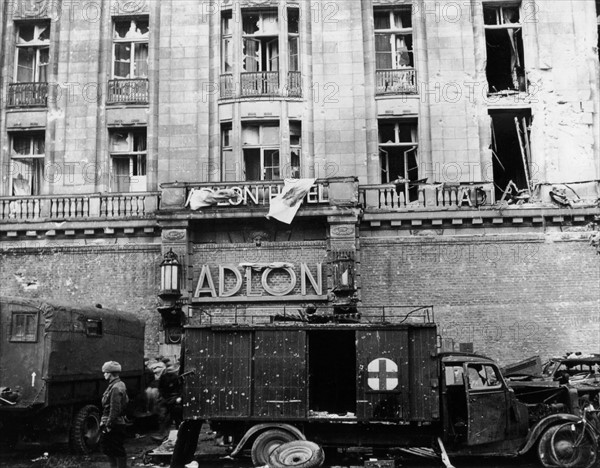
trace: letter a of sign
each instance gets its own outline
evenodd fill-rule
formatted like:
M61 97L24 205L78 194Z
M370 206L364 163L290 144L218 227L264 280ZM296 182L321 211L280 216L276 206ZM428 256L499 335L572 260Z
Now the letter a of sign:
M379 358L370 362L367 367L368 375L367 383L372 390L387 391L394 390L398 385L398 367L396 363L389 359L383 358Z
M203 265L197 285L195 292L194 297L200 297L201 294L206 293L210 293L212 297L217 297L213 279L208 265ZM205 282L208 283L208 287L204 287Z

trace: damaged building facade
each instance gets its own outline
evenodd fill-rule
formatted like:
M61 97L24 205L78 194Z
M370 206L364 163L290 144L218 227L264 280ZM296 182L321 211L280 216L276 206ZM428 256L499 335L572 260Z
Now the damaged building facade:
M183 322L250 320L266 315L317 313L354 314L432 305L446 347L483 352L505 363L533 354L548 356L576 350L594 352L600 330L599 256L590 241L600 226L600 113L599 2L591 0L538 1L266 0L199 0L75 2L13 0L0 11L1 58L0 71L0 293L114 307L137 312L147 321L147 354L177 354ZM273 198L283 193L285 178L314 179L290 224L266 218ZM176 254L182 282L175 294L165 294L161 265L173 258Z

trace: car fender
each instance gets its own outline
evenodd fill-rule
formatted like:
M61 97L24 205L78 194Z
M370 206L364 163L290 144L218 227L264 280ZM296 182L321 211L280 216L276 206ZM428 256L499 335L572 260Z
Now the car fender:
M567 422L577 422L582 419L572 414L562 413L559 414L554 414L546 417L537 423L530 431L525 446L518 451L519 455L523 455L531 449L545 430L549 427L556 424Z
M271 429L281 429L289 432L300 440L306 440L305 436L300 430L293 426L289 424L277 423L262 423L254 426L247 431L230 455L233 456L237 455L244 447L247 442L254 436L261 432Z

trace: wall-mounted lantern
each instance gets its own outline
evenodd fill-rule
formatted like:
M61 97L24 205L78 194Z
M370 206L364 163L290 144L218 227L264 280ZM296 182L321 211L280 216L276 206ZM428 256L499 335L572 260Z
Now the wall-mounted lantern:
M170 249L164 256L164 258L160 265L161 279L161 286L159 296L164 299L176 299L181 297L181 265L176 254Z

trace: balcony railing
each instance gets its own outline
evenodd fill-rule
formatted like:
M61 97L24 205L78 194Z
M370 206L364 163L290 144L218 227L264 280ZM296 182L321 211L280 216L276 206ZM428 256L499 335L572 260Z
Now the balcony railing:
M493 182L482 182L480 183L459 183L449 184L441 183L437 184L411 183L372 185L362 185L359 190L360 198L366 209L396 211L420 209L448 209L471 208L495 205ZM415 194L413 199L409 199L411 194Z
M241 96L277 96L280 94L279 83L279 72L245 72L241 74Z
M139 78L135 79L123 79L109 80L108 85L108 90L107 103L110 104L124 103L135 104L143 104L148 103L149 95L149 82L147 78Z
M237 196L219 203L215 205L216 207L223 206L231 207L236 206L248 207L257 206L268 206L271 200L281 193L284 187L284 180L276 181L229 182L203 183L186 183L186 200L193 189L206 189L216 192L226 190L235 192ZM311 188L305 198L305 203L314 205L317 204L329 204L328 189L327 185L322 181L317 180L315 184Z
M402 94L415 94L419 91L417 89L416 72L414 69L391 69L387 70L376 70L376 94L379 95Z
M49 195L18 197L0 197L0 223L11 223L24 221L65 220L84 220L96 218L105 219L114 219L134 217L144 217L152 214L157 210L159 195L156 191L146 193L121 193L78 195Z
M48 86L48 82L30 82L26 83L10 83L8 89L8 98L7 107L45 107L47 104Z

